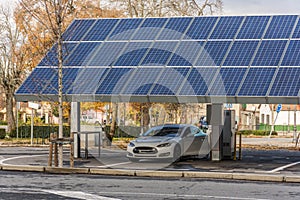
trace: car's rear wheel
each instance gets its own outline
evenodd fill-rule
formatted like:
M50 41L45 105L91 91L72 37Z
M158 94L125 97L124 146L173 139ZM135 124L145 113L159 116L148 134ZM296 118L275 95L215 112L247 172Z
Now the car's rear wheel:
M180 145L177 144L174 148L173 155L173 162L179 161L181 157L181 150Z

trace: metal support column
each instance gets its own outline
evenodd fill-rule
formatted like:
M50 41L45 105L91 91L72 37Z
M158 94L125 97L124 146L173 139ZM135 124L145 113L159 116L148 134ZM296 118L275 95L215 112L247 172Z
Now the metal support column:
M71 102L71 132L80 132L80 103L78 102ZM74 158L79 158L80 156L80 148L81 150L80 143L80 134L77 134L75 138L74 136Z

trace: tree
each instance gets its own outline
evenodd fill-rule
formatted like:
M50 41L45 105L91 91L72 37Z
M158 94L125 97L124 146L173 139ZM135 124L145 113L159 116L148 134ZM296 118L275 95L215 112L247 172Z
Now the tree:
M43 55L49 48L39 48L40 46L44 47L49 45L49 47L56 43L57 47L58 69L58 102L59 124L59 129L58 138L63 138L63 82L62 84L63 76L63 40L62 36L63 32L69 23L77 16L79 8L86 10L85 14L90 14L89 10L91 6L93 1L89 1L83 2L87 4L82 4L81 5L81 1L71 0L19 0L20 10L21 15L19 15L22 21L21 26L24 32L28 33L27 29L32 31L32 29L25 28L33 26L38 30L43 30L35 33L34 34L33 40L27 39L32 43L37 44L37 55L39 56ZM59 167L62 167L63 163L63 150L62 145L59 145ZM42 43L36 43L35 40L37 38L42 38ZM42 49L42 52L39 50ZM86 7L82 6L86 5ZM100 7L99 9L101 11Z
M22 34L20 32L19 28L15 26L15 18L11 10L7 8L2 7L0 11L1 20L0 21L0 83L0 87L2 87L5 93L5 98L6 110L8 126L8 132L10 132L16 128L16 125L14 111L15 104L14 99L14 93L21 83L24 76L26 72L26 67L28 63L26 63L25 58L28 53L28 50L21 48L24 42Z
M126 14L130 17L154 17L177 16L200 16L204 15L217 13L222 10L222 0L110 0L113 4L111 5L120 5L121 8L124 9Z

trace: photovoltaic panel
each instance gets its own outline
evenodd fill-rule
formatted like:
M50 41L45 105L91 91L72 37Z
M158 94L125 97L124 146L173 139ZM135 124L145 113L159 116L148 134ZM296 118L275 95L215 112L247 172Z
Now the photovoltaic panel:
M72 85L77 75L78 69L79 68L63 68L62 72L63 74L63 80L62 78L63 86L63 94L67 94L67 91L71 89L70 88ZM42 94L58 94L58 69L55 69L55 71L53 71L54 75L52 77L49 81L51 81L50 83L45 85L43 89Z
M278 72L275 80L273 84L272 88L270 92L270 96L275 96L292 97L296 97L299 95L300 81L300 75L299 77L300 72L300 68L297 68L292 67L288 68L280 68Z
M42 91L43 87L51 82L48 80L53 76L57 70L58 69L48 68L38 68L38 67L34 69L29 76L20 87L17 92L17 93L22 94L40 94Z
M155 85L151 92L152 95L174 95L179 92L178 91L182 83L185 81L187 73L189 72L191 68L188 67L184 68L167 68L163 71L158 80L157 80Z
M235 96L236 93L240 85L245 73L247 69L248 68L221 68L220 72L218 73L214 83L210 90L209 95L230 96Z
M92 25L94 24L96 20L94 19L88 19L84 20L74 20L73 22L67 29L63 34L63 36L62 36L64 41L80 41L84 36Z
M87 65L90 66L110 66L115 62L117 61L123 49L127 43L128 42L105 42L95 53Z
M134 69L132 68L111 68L102 80L96 92L96 94L102 94L106 95L115 94L119 94L127 81L131 74Z
M38 65L39 66L58 66L57 49L57 45L54 45ZM63 43L63 60L66 60L66 58L72 51L75 47L76 47L77 43Z
M122 93L122 94L131 95L147 95L153 85L154 85L157 78L160 74L164 68L150 68L144 67L142 68L137 68L130 80L129 79L127 83Z
M132 40L154 40L158 35L164 26L167 21L167 18L146 18L142 24L137 30L132 38Z
M91 29L85 36L83 40L84 41L104 41L115 26L118 21L118 19L100 19L95 22L95 26L94 24Z
M298 20L298 22L294 31L292 38L295 38L300 39L300 20Z
M192 19L193 18L187 17L183 17L185 18L170 18L167 23L165 27L162 30L158 38L156 39L161 40L179 40L184 37L184 34L190 23Z
M260 41L235 41L229 52L223 65L226 66L249 66L251 60L259 42Z
M202 17L200 18L195 18L193 22L188 30L184 39L207 39L217 19L216 17Z
M298 40L291 40L289 44L288 48L285 54L285 56L281 64L283 66L300 66L300 41Z
M268 23L270 16L247 16L245 20L239 33L237 37L237 39L261 39Z
M243 18L244 17L228 16L226 17L224 17L220 18L220 19L211 36L210 35L210 39L233 39L237 33L238 30L242 22Z
M67 66L83 66L87 64L90 60L97 49L101 44L102 43L95 43L88 42L84 43L79 43L78 45L66 60L65 59L64 65Z
M249 72L248 72L245 80L238 95L241 96L266 96L269 87L273 77L276 70L276 68L262 68L256 67L254 68L250 68Z
M208 41L204 47L204 48L203 52L202 50L199 57L195 64L195 66L220 66L223 59L231 43L231 41Z
M119 56L117 60L114 64L114 66L138 66L142 59L152 43L150 42L130 42L132 43L128 43L128 44L125 48L122 53L123 54Z
M109 40L129 40L135 32L136 30L139 26L143 20L144 19L136 18L134 19L121 19L118 24L117 26L110 35L109 38Z
M178 43L179 42L156 42L147 53L141 64L143 66L163 66L167 64L170 57L175 50L175 48Z
M73 82L72 87L68 92L68 93L77 94L95 94L97 89L98 89L100 82L101 84L101 79L102 79L109 69L110 68L79 68L78 71L77 75Z
M273 16L271 23L269 26L265 36L264 37L264 38L269 39L279 39L290 38L290 36L291 34L297 18L297 16L293 15L289 15L287 16Z
M186 80L183 84L183 85L179 94L182 95L195 96L205 96L205 95L208 90L208 88L212 82L213 78L217 72L218 69L216 68L209 68L202 67L198 68L192 68L191 72L188 75Z
M264 42L263 40L258 51L252 64L254 66L278 66L280 60L283 52L285 48L287 41L285 40L265 40Z
M178 47L177 48L168 64L168 66L193 66L193 65L195 62L200 51L201 52L203 50L203 46L204 42L200 41L183 41L181 42L180 42Z

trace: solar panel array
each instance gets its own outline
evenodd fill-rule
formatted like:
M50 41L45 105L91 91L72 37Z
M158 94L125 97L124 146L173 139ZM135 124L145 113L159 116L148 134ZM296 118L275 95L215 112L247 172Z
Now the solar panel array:
M84 100L91 101L105 97L118 96L157 97L162 96L161 101L168 101L168 97L226 97L236 102L247 97L260 98L264 100L270 97L289 97L299 102L300 94L300 17L296 15L277 15L273 16L238 16L154 18L116 19L79 19L74 21L63 34L64 42L64 59L63 80L64 94L80 101ZM57 94L57 57L56 53L57 45L54 45L17 91L16 97L25 100L30 96L49 96ZM199 101L209 101L205 98Z

